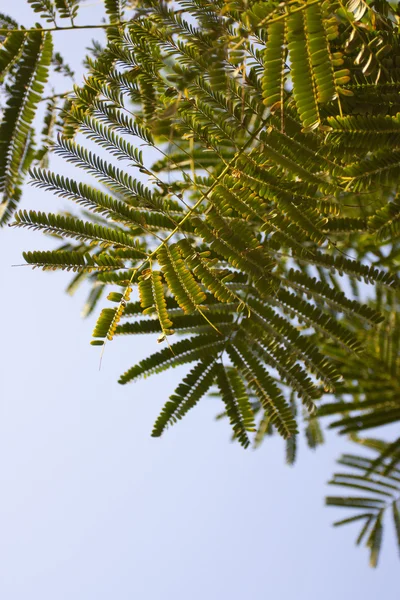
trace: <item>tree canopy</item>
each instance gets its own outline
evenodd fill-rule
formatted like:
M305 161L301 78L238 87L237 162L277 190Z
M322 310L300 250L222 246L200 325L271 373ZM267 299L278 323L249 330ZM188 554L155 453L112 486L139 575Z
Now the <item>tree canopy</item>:
M325 424L352 438L360 450L339 460L345 471L334 475L330 483L352 494L327 497L327 504L349 509L337 525L360 520L359 540L370 549L370 565L377 565L386 513L390 513L400 549L400 440L368 438L369 430L400 421L400 319L399 315L400 213L400 46L398 5L384 0L297 0L257 2L252 0L104 1L107 21L98 25L76 25L80 0L26 0L42 21L30 30L1 14L0 78L3 104L0 132L1 223L41 231L55 238L54 251L24 251L24 260L35 268L73 271L70 292L84 282L91 288L84 311L90 315L108 293L93 333L93 346L103 346L121 335L156 335L161 348L124 372L118 381L123 385L183 364L189 369L155 421L152 436L160 436L208 394L221 398L223 410L219 416L230 420L234 439L245 448L276 432L286 440L286 461L295 462L297 434L303 429L311 449L322 443ZM59 29L102 28L108 33L105 47L95 42L85 60L87 77L69 93L49 89L50 72L74 75L62 56L53 50L53 37ZM34 186L71 201L71 213L44 213L29 207L18 210L25 178ZM76 167L76 180L50 170L53 153ZM41 125L39 105L48 102Z

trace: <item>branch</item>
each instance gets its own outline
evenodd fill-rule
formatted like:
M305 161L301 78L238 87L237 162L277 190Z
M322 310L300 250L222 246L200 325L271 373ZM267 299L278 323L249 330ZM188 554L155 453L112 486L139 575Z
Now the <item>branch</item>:
M58 27L44 28L38 27L29 29L21 28L12 29L8 28L0 28L0 34L20 32L28 33L33 32L39 31L44 32L51 32L71 30L86 29L106 29L116 27L123 26L129 23L131 21L119 21L121 22L99 24L95 25L74 25L62 27Z

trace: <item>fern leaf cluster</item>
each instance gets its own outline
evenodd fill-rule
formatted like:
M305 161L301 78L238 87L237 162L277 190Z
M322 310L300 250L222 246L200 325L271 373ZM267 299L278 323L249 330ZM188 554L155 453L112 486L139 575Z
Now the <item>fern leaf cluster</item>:
M241 410L229 377L251 389L270 423L287 439L298 432L292 409L285 399L285 389L293 390L311 413L322 392L332 392L342 376L334 363L318 349L316 339L331 339L348 353L363 354L352 319L377 323L380 315L325 283L335 273L393 289L399 285L395 274L349 258L336 250L343 235L353 232L373 233L379 218L388 226L384 207L370 208L368 219L357 219L357 212L345 209L362 187L373 193L376 183L390 183L397 155L369 155L366 144L353 144L363 158L353 165L334 151L341 145L340 131L355 136L369 125L368 117L343 117L339 89L350 81L350 69L336 71L345 61L336 46L342 30L332 18L332 6L315 3L286 12L278 7L277 17L254 17L256 5L239 19L234 6L230 18L236 19L236 25L229 24L225 11L216 10L193 26L187 19L199 18L194 6L183 3L180 11L156 2L147 2L128 26L109 32L110 44L91 65L87 86L76 90L68 111L68 120L97 150L89 150L69 137L60 135L54 147L55 153L95 178L106 191L36 168L31 173L35 184L80 204L93 215L101 214L105 222L93 223L75 217L20 211L13 225L33 228L73 240L67 250L26 254L29 263L46 268L63 268L89 272L92 282L137 287L142 313L132 323L118 323L127 310L124 291L117 308L103 313L95 330L96 344L120 334L159 333L160 344L166 339L169 346L123 374L121 383L179 364L201 361L205 353L214 360L212 384L218 385L236 436L246 446ZM248 38L232 65L229 43L218 49L214 28L233 41L240 27L248 28ZM379 131L392 132L396 119L371 116ZM158 151L161 160L149 165L142 143ZM186 341L173 342L172 335L191 335ZM117 18L118 6L111 3L106 9ZM249 403L247 419L256 419ZM292 91L287 87L289 60ZM173 184L167 182L168 172L174 172ZM382 177L377 176L376 165L382 166Z
M351 471L336 473L329 483L357 493L353 496L331 496L326 499L327 505L350 509L350 516L335 522L335 527L359 521L361 526L356 542L358 546L363 542L370 551L370 566L377 567L383 539L384 528L388 516L393 521L396 539L396 544L400 549L400 508L399 504L400 492L400 483L399 456L388 464L385 455L390 448L390 444L372 439L359 440L364 445L384 456L384 461L378 461L370 456L348 455L343 455L338 462Z
M91 313L106 287L114 286L95 326L93 345L104 345L120 335L150 335L163 347L124 371L119 380L122 385L180 365L188 365L188 372L162 409L152 432L157 437L193 409L207 393L219 397L235 438L242 446L257 445L275 430L286 440L287 461L295 462L297 435L302 428L311 448L322 442L321 417L337 415L331 426L351 434L400 420L398 380L399 331L398 312L400 128L400 50L397 13L391 4L321 0L282 2L180 0L176 3L142 0L128 22L123 21L124 2L105 1L108 19L106 47L87 60L88 76L67 100L52 151L75 167L76 178L68 178L45 167L31 149L32 121L52 57L50 33L14 31L6 36L0 55L0 65L21 83L20 91L10 98L3 127L0 169L5 221L16 207L23 175L29 167L33 185L73 202L81 212L77 216L18 211L12 226L40 230L64 242L54 251L27 252L24 259L35 268L74 270L71 292L86 278L92 286L85 311ZM399 525L396 484L383 479L399 458L398 443L384 448L373 476L369 466L362 476L335 475L334 483L381 495L386 499L329 499L330 505L364 507L365 534L376 565L382 530L382 516L390 497ZM76 16L76 1L31 2L47 18ZM359 290L359 281L370 286L369 301ZM52 139L49 115L45 136ZM91 184L79 179L90 174Z
M52 37L39 31L28 33L21 52L20 43L12 46L13 60L8 60L5 69L9 69L18 56L18 70L15 76L15 87L18 91L8 99L0 127L0 192L2 196L0 207L0 219L2 223L8 221L21 193L20 185L24 174L32 162L34 153L32 124L36 109L41 97L48 75L52 52ZM6 51L11 51L9 46Z

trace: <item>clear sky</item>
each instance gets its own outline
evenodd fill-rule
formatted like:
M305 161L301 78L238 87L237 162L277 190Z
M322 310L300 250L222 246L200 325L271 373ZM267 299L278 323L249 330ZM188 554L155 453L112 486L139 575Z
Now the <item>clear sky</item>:
M352 598L395 600L399 599L400 566L394 545L392 523L388 524L379 569L369 569L367 550L354 547L358 524L334 530L331 521L346 516L338 510L324 507L324 496L335 491L326 486L339 453L352 448L345 440L329 433L328 443L314 454L301 445L298 463L291 468L284 465L284 449L279 439L270 439L258 451L246 450L230 442L229 424L213 420L221 407L216 399L206 399L161 439L150 438L151 426L161 407L178 382L180 373L176 371L128 386L118 386L117 376L154 348L154 341L143 338L118 339L108 346L99 372L99 349L89 345L95 318L81 320L82 293L72 299L64 293L69 274L44 273L10 266L22 262L21 250L51 247L49 241L39 234L7 229L0 231L1 313L0 482L0 600L204 600L255 598L281 600L346 600ZM91 33L56 33L56 46L68 54L68 61L78 70L83 48L89 44ZM54 211L67 205L49 195L27 187L22 207ZM0 9L28 26L33 20L24 0L0 0ZM100 5L89 2L82 6L80 23L99 22Z

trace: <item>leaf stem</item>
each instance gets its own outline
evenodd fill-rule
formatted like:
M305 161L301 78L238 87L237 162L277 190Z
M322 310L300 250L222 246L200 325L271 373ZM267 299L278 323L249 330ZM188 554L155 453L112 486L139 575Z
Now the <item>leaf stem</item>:
M129 23L129 21L122 21L114 23L108 23L92 25L73 25L61 27L55 26L57 27L43 28L39 27L27 29L21 28L12 29L8 28L0 28L0 34L3 34L19 32L28 33L40 31L41 32L52 32L72 30L85 29L107 29L109 28L123 26Z

